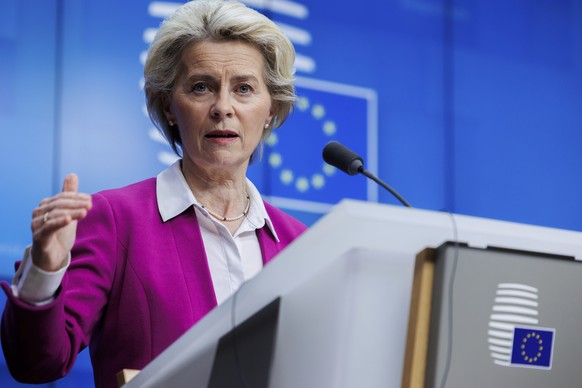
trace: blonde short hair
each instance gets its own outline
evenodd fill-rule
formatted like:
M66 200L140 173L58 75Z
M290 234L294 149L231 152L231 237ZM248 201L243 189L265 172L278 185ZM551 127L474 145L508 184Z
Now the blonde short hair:
M179 130L170 126L164 112L164 104L170 98L176 81L182 68L181 62L184 51L192 43L203 41L225 41L240 40L250 43L263 54L265 66L265 79L273 104L274 118L264 131L262 140L266 139L274 128L280 127L289 115L295 99L293 66L295 58L295 51L290 41L278 27L267 17L237 1L209 0L196 0L187 3L178 8L175 13L162 23L150 47L144 69L146 99L148 112L152 121L168 141L178 156L182 145Z

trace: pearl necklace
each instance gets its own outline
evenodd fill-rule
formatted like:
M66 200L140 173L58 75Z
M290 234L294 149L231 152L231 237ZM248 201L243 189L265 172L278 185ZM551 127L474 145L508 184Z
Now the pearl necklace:
M235 221L240 219L247 215L250 208L250 197L248 194L246 195L247 203L246 207L242 214L239 215L234 217L227 217L219 214L213 211L207 207L201 204L200 205L202 209L206 210L209 214L213 216L217 219L221 221Z

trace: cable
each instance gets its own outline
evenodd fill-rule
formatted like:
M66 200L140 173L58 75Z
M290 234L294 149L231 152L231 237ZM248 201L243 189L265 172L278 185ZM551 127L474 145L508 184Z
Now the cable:
M445 365L442 378L439 387L444 388L446 384L451 366L453 342L453 290L459 255L459 249L458 230L454 214L449 212L448 214L451 220L453 231L453 239L454 237L453 246L454 247L453 262L451 268L451 273L449 281L447 282L448 286L447 292L448 314L448 319L447 334L448 340L445 361Z

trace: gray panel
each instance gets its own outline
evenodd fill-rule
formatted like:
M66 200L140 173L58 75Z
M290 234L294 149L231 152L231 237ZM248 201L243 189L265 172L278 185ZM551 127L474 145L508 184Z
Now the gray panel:
M579 360L582 353L582 338L579 334L582 311L577 305L582 298L582 262L540 254L503 250L477 249L448 245L440 248L438 252L435 277L427 374L427 387L568 387L579 386L582 376ZM534 320L538 322L525 322L516 325L555 329L552 368L542 369L510 365L500 365L494 362L503 363L497 357L503 356L504 348L496 342L505 342L498 336L505 332L498 327L511 324L512 319ZM527 306L496 302L500 290L504 293L518 291L531 296L532 305ZM445 384L441 382L450 360L450 364ZM504 311L513 307L518 313ZM489 330L495 330L497 334L493 336ZM493 311L494 305L502 311ZM452 300L452 310L448 309Z

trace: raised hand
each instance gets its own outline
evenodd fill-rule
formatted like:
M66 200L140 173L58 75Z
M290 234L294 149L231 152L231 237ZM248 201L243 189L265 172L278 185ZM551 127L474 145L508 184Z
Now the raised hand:
M85 217L92 206L92 200L90 195L78 192L78 177L74 174L70 174L65 177L62 192L52 197L43 199L37 208L33 210L31 228L33 233L32 258L34 264L45 271L57 271L65 264L67 257L75 242L77 221Z

